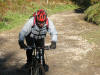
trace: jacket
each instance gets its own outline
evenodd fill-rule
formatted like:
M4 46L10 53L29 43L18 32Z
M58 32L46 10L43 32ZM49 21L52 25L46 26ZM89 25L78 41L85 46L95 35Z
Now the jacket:
M34 34L36 34L37 29L39 30L38 26L35 24L35 26L33 26L34 25L34 17L31 18L26 23L20 32L19 34L19 41L24 41L25 36L29 35L30 33L33 33L31 34L30 37L36 38L35 39L40 39L35 37L36 35L34 35ZM55 27L52 21L48 18L48 23L50 23L48 24L48 30L47 31L48 33L50 33L50 36L51 36L51 41L54 41L55 42L57 41L57 32ZM47 28L45 27L45 24L43 28ZM46 31L45 31L45 34L46 34ZM44 37L42 36L44 38L45 36ZM42 29L42 30L44 30ZM37 28L37 29L36 28ZM33 35L32 34L33 34ZM38 35L38 34L37 35Z

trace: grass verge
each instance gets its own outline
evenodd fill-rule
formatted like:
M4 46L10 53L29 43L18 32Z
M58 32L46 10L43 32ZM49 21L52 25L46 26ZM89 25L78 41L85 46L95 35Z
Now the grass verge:
M90 51L87 55L87 57L90 61L90 65L97 68L98 67L100 67L100 26L98 26L98 28L93 30L93 31L88 32L84 34L82 34L83 38L87 39L89 43L93 45L94 47L92 51Z
M98 67L100 67L100 26L98 26L98 28L93 30L93 31L83 34L82 36L88 40L88 42L94 45L94 47L92 51L88 53L88 57L87 55L88 58L91 62L91 66ZM100 2L97 3L89 7L85 12L85 19L90 22L94 23L98 25L100 25L100 7L99 9L100 5Z
M0 32L14 28L18 26L24 25L23 24L27 18L28 19L33 13L33 9L35 11L38 9L42 8L46 10L47 10L48 15L54 14L55 13L64 11L68 10L72 10L78 7L78 6L71 4L66 4L68 5L64 4L59 4L54 6L56 7L46 6L42 6L42 7L38 5L35 3L33 3L34 7L33 5L34 8L30 7L28 7L27 6L26 11L28 11L23 14L24 13L20 13L20 11L13 12L10 10L8 11L4 17L4 19L1 23L0 21Z

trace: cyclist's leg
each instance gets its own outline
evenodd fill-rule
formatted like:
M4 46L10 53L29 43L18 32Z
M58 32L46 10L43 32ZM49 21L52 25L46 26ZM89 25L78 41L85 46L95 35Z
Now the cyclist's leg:
M30 49L26 51L27 61L27 62L29 65L32 61L32 55L33 49ZM34 45L34 39L29 36L31 35L29 35L25 37L27 45L31 47L35 46Z

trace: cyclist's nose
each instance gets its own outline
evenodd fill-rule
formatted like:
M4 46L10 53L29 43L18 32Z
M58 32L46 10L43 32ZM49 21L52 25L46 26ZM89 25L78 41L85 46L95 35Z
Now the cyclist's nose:
M40 25L42 28L43 24L43 23L41 23Z

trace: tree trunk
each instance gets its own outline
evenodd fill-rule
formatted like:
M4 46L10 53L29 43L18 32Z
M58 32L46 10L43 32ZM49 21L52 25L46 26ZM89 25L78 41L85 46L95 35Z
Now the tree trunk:
M47 0L47 4L50 2Z

